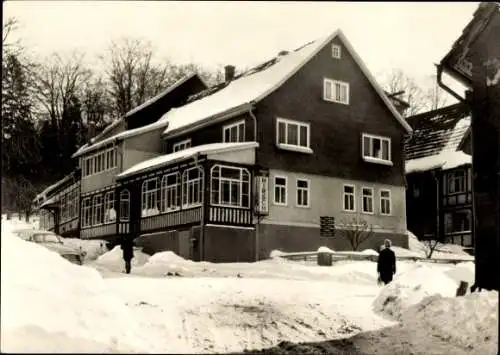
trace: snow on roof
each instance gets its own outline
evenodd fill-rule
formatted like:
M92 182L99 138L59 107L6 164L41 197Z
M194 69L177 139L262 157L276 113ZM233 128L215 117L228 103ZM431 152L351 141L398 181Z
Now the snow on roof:
M407 174L415 172L421 172L436 169L449 170L454 168L472 163L471 156L461 151L451 151L447 150L437 155L430 156L409 160L406 162L405 171Z
M258 142L243 142L241 143L215 143L196 146L172 153L156 157L142 162L135 165L118 175L116 177L121 179L132 175L157 168L193 157L198 154L219 153L230 151L236 151L244 149L254 148L258 147Z
M118 140L122 140L126 138L142 134L153 131L157 129L164 128L168 125L168 122L162 122L158 121L142 127L141 127L124 131L112 136L105 139L95 144L89 146L87 145L82 146L79 150L72 155L73 158L77 157L81 155L97 149Z
M197 75L196 73L192 73L178 80L157 95L151 98L140 105L132 109L125 114L125 117L128 117L148 106L152 104L160 99L190 79Z
M53 184L48 187L45 189L35 197L33 201L35 201L41 198L44 199L45 199L50 192L56 189L71 178L73 177L74 172L72 172Z
M55 197L53 197L49 199L44 202L40 205L40 208L53 204L56 202Z
M158 121L166 121L170 123L163 134L169 134L184 129L188 129L205 120L224 114L233 109L242 105L260 101L279 87L294 74L320 50L334 38L338 36L343 42L346 48L351 54L375 89L396 118L409 133L413 130L402 117L377 83L341 31L338 30L328 36L309 43L300 48L278 57L246 72L218 90L208 89L209 94L176 109L170 110Z

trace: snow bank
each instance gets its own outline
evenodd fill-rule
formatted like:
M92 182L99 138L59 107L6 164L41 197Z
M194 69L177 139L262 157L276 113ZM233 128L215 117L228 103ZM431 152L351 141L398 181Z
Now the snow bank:
M383 287L378 297L374 300L373 305L375 311L399 320L403 312L411 306L416 304L426 297L437 294L447 297L452 297L456 295L457 284L453 279L431 267L418 263L414 267L400 275L396 275L395 279L390 283Z
M150 257L144 266L147 266L163 264L175 264L191 262L192 263L193 261L185 259L171 251L166 251L162 252L156 253Z
M279 250L272 250L270 254L270 258L277 258L286 254L286 253L283 252Z
M317 252L320 253L334 253L334 250L331 249L325 246L322 246L318 248Z
M411 250L396 246L391 246L392 251L393 250L396 255L396 257L414 257L419 258L423 256L419 253L411 251Z
M379 253L372 249L366 249L362 251L361 254L366 255L374 256L378 256L379 254Z
M462 263L445 271L444 271L446 275L454 280L458 285L462 281L468 282L468 287L473 286L475 279L475 264L472 262L468 262L466 263Z
M403 313L402 318L405 325L412 329L427 329L441 338L460 345L471 350L477 349L475 353L493 354L497 351L498 329L497 323L498 305L498 292L482 292L478 293L470 293L462 297L443 297L438 294L426 298Z
M1 289L1 327L2 337L1 342L2 350L8 352L49 352L53 351L62 352L117 352L146 351L152 349L142 338L143 330L137 327L125 304L111 294L97 271L90 268L75 265L51 251L34 243L26 242L9 233L2 233L1 264L2 268Z
M95 260L95 264L102 266L109 270L114 271L122 271L125 266L123 256L123 252L120 245L117 245L111 250L105 253L100 256ZM134 257L132 260L132 267L137 267L145 264L149 260L150 256L142 252L140 248L134 248Z

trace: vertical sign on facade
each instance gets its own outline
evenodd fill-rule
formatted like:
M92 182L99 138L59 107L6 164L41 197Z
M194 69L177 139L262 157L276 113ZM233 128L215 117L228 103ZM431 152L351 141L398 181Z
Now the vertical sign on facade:
M256 176L255 181L256 200L255 209L257 214L263 215L267 215L269 212L269 203L268 199L269 191L268 184L269 186L269 180L268 176Z

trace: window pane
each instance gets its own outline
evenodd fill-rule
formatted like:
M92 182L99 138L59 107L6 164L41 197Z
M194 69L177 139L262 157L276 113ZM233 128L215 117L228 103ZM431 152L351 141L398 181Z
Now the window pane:
M353 193L354 191L354 187L350 186L344 186L344 192L347 193Z
M380 139L372 139L373 149L373 157L380 158L382 158L381 149L381 143Z
M292 145L298 145L298 126L295 124L288 124L287 127L287 142L285 143Z
M364 156L369 157L371 156L371 141L370 137L364 137L363 140L363 144L364 148L363 153Z
M381 191L381 197L388 198L390 196L390 192L388 191Z
M221 176L225 178L236 179L240 180L240 169L228 168L223 168L225 167L221 168Z
M244 142L245 140L245 136L244 129L245 131L245 126L244 124L240 124L238 127L239 131L238 134L239 138L238 141L240 142Z
M224 142L230 142L230 129L225 129L224 134Z
M387 140L383 140L382 143L382 159L387 160L389 160L389 141Z
M297 183L297 187L302 188L307 188L308 186L308 182L304 180L298 180Z
M299 145L305 147L307 147L308 146L307 141L308 135L307 130L308 132L308 127L306 126L300 126L300 140Z
M278 129L278 143L284 144L285 142L286 144L286 124L283 122L279 122Z
M330 81L324 81L324 97L329 100L332 100L333 96L332 89L332 85Z
M238 128L239 127L235 126L230 129L230 142L238 142Z
M284 178L277 178L279 177L275 178L275 184L278 185L286 185L286 179Z

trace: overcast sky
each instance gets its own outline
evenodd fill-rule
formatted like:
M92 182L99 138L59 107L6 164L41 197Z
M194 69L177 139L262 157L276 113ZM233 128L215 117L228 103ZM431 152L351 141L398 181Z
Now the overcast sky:
M399 3L325 2L218 2L116 1L39 1L4 1L3 18L14 16L21 22L18 33L26 47L40 56L55 51L84 50L89 57L103 52L110 40L125 36L142 37L151 41L159 56L168 56L178 62L196 62L212 68L221 65L231 64L241 68L256 64L276 55L280 50L296 48L302 44L326 35L339 28L344 32L371 72L380 80L382 74L399 67L419 81L425 80L435 73L434 65L444 56L471 18L479 3L473 2L403 2Z

